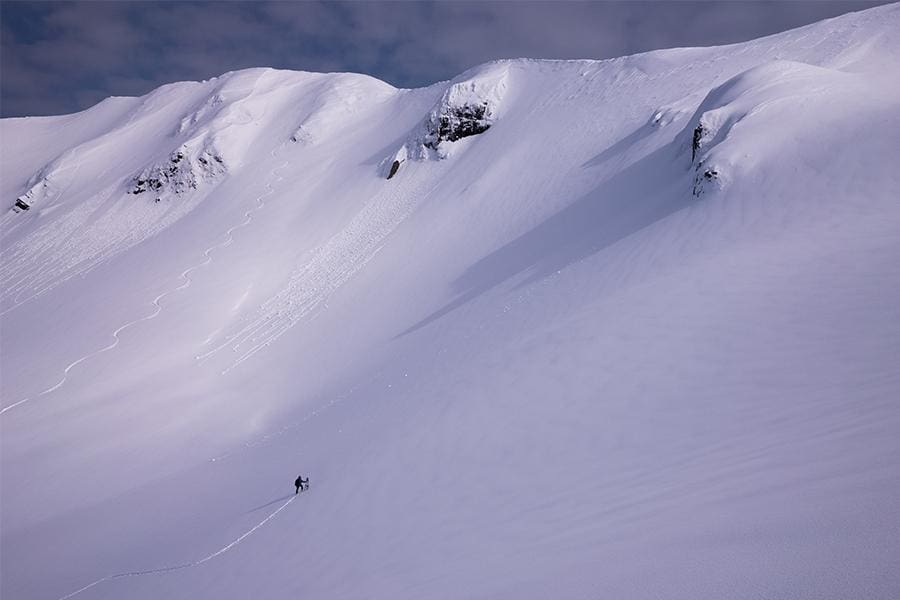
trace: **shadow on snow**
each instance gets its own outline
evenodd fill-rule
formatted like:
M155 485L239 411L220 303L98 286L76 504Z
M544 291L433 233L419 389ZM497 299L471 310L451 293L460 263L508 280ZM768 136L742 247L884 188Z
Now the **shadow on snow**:
M516 288L524 287L607 248L693 203L688 176L683 166L677 167L677 141L673 141L632 164L568 206L527 232L474 263L453 284L455 298L444 306L397 335L395 339L419 330L512 278L525 273L529 274ZM633 144L644 137L641 128L585 164L582 168L590 168L608 159L612 148L624 150L623 143Z

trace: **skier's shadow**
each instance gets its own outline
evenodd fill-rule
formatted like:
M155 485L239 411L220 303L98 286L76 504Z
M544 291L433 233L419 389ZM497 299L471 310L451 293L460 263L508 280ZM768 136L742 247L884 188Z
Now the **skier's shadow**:
M249 510L243 514L248 514L259 510L267 507L274 504L288 500L291 497L295 494L287 494L287 495L275 499L267 503L260 505Z

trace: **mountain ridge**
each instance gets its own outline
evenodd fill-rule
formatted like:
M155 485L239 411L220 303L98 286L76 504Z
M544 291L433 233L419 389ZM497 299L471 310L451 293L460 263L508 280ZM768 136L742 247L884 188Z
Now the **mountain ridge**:
M894 358L900 351L898 178L900 90L890 75L900 64L899 5L889 5L742 44L714 48L661 51L602 61L506 61L487 63L424 89L400 90L366 76L309 74L259 69L98 105L74 116L0 120L0 190L9 205L26 193L29 209L0 215L2 543L4 593L25 598L275 597L290 593L314 597L527 598L541 595L694 598L698 596L893 597L900 585L890 560L897 552L898 380ZM311 478L310 492L291 502L297 470Z

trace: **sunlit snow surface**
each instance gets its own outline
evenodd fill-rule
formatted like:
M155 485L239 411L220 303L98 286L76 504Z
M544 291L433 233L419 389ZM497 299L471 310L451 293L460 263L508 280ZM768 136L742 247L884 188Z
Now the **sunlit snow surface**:
M1 121L0 201L28 196L29 211L2 212L0 440L0 592L4 599L396 598L900 598L900 37L900 6L893 4L727 48L669 50L605 61L512 61L491 63L429 88L402 91L363 75L246 70L205 82L171 84L141 98L114 98L76 115ZM420 145L437 114L466 103L488 103L489 130L425 151ZM168 170L177 151L180 184L134 195L135 178ZM312 489L294 497L293 479L309 475ZM403 158L392 180L385 169Z

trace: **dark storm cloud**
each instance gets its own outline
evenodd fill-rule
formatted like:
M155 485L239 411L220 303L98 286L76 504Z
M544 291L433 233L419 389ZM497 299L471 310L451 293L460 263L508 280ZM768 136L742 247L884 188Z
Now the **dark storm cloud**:
M402 87L422 86L451 77L472 66L497 58L522 57L555 58L606 58L665 47L714 45L746 40L882 3L845 1L815 2L615 2L604 3L560 2L409 2L303 3L283 2L5 2L0 3L0 108L3 116L58 114L81 110L110 95L139 95L170 81L206 79L236 69L258 66L317 71L351 71L367 73Z

